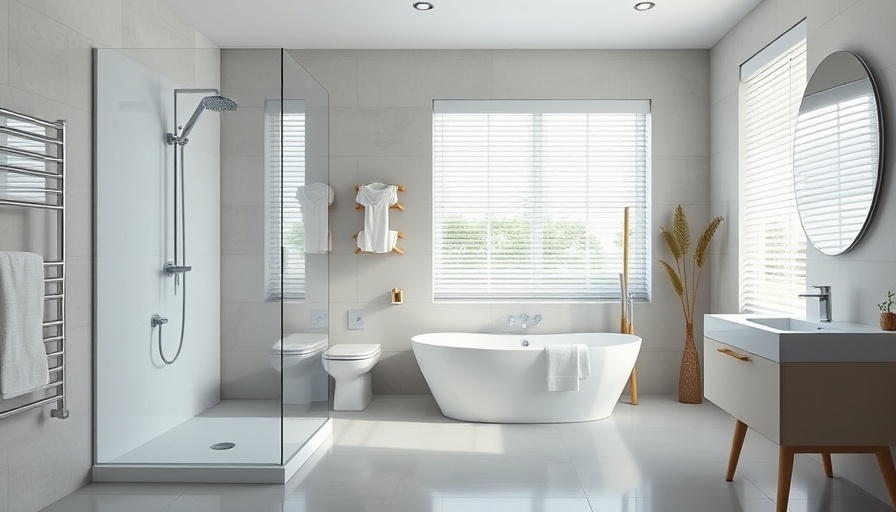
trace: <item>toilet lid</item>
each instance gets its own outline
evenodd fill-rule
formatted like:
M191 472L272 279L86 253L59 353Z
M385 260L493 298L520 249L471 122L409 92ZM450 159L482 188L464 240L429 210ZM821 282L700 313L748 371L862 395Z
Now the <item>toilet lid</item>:
M330 347L324 354L324 358L330 360L354 360L370 358L380 353L380 344L338 344Z
M302 355L311 353L322 350L327 347L328 339L326 334L316 333L295 333L289 335L282 340L278 340L273 346L271 350L272 354L277 355L281 354L281 348L283 355Z

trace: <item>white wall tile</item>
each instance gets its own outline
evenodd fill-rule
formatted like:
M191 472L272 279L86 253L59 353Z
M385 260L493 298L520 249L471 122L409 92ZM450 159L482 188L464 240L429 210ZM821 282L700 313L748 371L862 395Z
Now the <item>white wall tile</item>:
M88 38L103 47L122 47L122 0L98 0L85 3L71 2L57 2L53 0L28 0L28 6L56 20Z
M372 384L380 394L431 394L414 356L413 352L405 350L397 352L383 352L379 361L371 372Z
M493 97L497 99L598 99L602 98L623 99L632 97L632 59L624 52L528 51L493 51Z
M288 53L322 85L328 93L330 107L341 106L358 106L358 60L356 56L343 54L336 56L327 56L325 52L313 50L289 50Z
M88 111L91 107L92 97L92 42L81 34L17 1L13 0L9 2L8 82L11 86Z
M705 156L709 154L709 107L654 107L652 116L653 130L653 156Z
M221 395L230 399L278 399L280 395L280 374L275 371L270 362L270 346L267 350L259 351L222 351L221 356L222 377L221 386Z
M258 157L264 157L264 109L260 107L248 107L242 106L235 111L227 114L226 122L221 125L221 157L230 157L234 156L243 157L253 156Z
M263 158L256 156L245 157L239 156L227 156L221 158L221 203L225 206L256 206L264 204L264 165Z
M122 0L122 46L126 48L192 48L195 42L195 33L193 28L170 15L164 19L158 15L164 10L151 8L148 4L137 0Z
M710 153L714 155L722 151L726 150L737 149L739 134L738 109L739 103L737 93L733 93L726 96L713 105L710 112Z
M679 50L671 52L652 52L644 56L636 55L631 60L631 98L651 98L655 106L665 106L704 107L709 106L709 82L707 78L709 71L709 56L707 51L693 51L691 55L681 55Z
M418 56L370 56L358 60L358 105L366 107L420 107L431 108L433 99L478 98L490 98L492 91L492 74L491 57L488 52L472 51L453 54L440 53L436 55L425 53ZM463 76L463 80L457 80L457 76Z
M739 80L739 67L731 65L737 61L737 27L735 27L718 42L710 51L710 104L714 105L724 97L736 92Z
M0 0L0 84L8 84L8 67L9 25L8 14L9 10L8 6L9 0Z
M229 255L256 255L263 261L265 245L265 208L261 206L223 206L220 213L221 217L221 253Z
M655 156L652 163L652 193L654 202L665 203L679 202L685 204L705 203L709 196L710 183L709 176L709 157L689 157Z
M431 107L401 108L355 108L335 107L330 109L330 154L335 156L431 156L432 111Z

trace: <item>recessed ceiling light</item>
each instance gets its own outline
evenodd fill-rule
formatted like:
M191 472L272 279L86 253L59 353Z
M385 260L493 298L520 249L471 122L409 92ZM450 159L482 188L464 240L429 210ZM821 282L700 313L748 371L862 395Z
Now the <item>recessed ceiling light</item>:
M414 8L420 11L428 11L434 9L434 5L432 3L424 1L420 1L422 2L417 2L413 4Z
M654 2L645 1L643 2L639 2L634 5L634 9L638 11L646 11L651 9L656 6Z

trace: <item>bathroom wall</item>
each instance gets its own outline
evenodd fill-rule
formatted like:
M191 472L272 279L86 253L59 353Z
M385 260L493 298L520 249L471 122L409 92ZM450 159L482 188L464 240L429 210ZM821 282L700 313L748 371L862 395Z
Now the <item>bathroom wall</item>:
M858 53L868 64L877 81L885 115L886 128L895 127L896 83L896 35L889 20L896 19L896 3L879 0L764 0L711 49L711 193L712 213L730 216L733 221L723 233L712 260L711 308L713 312L737 312L738 303L737 258L738 164L738 66L772 40L805 17L808 23L808 72L812 72L826 55L836 50L848 50ZM884 163L885 177L874 219L865 237L854 250L843 256L827 257L810 246L807 256L807 280L809 285L832 285L833 319L877 325L879 312L876 304L884 298L887 290L896 290L896 254L892 249L892 226L896 218L896 184L892 178L891 158L887 156ZM835 456L834 470L889 502L873 456ZM892 155L896 145L891 137L886 141L885 155ZM809 302L806 314L817 315L816 303Z
M92 293L93 280L92 133L92 47L194 48L214 46L191 26L178 19L161 0L98 0L87 2L61 2L49 0L0 0L0 106L51 119L65 119L68 123L69 192L67 253L68 259L68 300L66 313L68 322L67 368L70 418L64 421L49 418L48 410L29 411L0 421L0 512L31 512L42 508L88 482L93 455L92 350L93 320ZM3 209L0 213L0 224L5 233L22 229Z
M429 393L411 350L411 335L438 330L502 332L507 314L542 314L545 320L530 332L547 333L586 330L617 331L620 306L614 303L570 304L433 304L431 280L432 252L431 105L432 99L647 98L653 99L653 148L651 228L654 256L667 255L658 234L660 225L668 225L675 204L684 204L695 227L707 222L709 207L709 60L707 51L289 51L330 92L330 180L337 197L330 218L335 248L329 259L330 343L382 343L383 355L372 374L375 394L408 394ZM658 266L653 265L652 303L635 306L636 331L645 339L637 369L641 393L675 394L685 328L679 303ZM230 293L240 294L257 279L224 271L222 329L227 344L222 363L224 394L248 382L257 382L260 390L273 375L264 353L275 339L264 327L271 321L265 315L228 313ZM404 184L408 190L399 196L408 211L391 213L391 224L408 235L400 242L405 255L354 254L354 234L362 227L363 215L354 209L355 184L375 181ZM231 193L241 201L260 194L255 181L233 166L253 164L232 152L246 148L258 117L230 126L225 118L222 133L224 175L222 185L225 209ZM222 54L223 85L252 76L252 83L263 88L264 71L227 49ZM245 209L235 209L222 217L222 244L259 231L245 225ZM310 310L286 305L284 322L298 329L308 327ZM348 309L365 309L366 329L347 330ZM393 286L405 289L405 304L391 306L388 293ZM709 290L702 290L699 316L708 309ZM261 311L268 307L255 302L251 310ZM233 329L239 329L239 337L227 338Z
M183 185L185 208L185 264L193 267L179 287L161 271L174 257L174 169L175 147L163 143L163 135L175 129L174 88L219 88L219 50L102 50L97 50L95 113L97 149L95 153L95 244L96 450L98 462L110 462L219 402L220 362L220 245L219 241L220 115L205 111L190 134L183 161ZM179 93L177 100L177 121L184 125L206 93ZM184 298L187 306L182 350L175 364L165 365L159 353L160 342L169 361L179 350ZM153 329L148 320L156 313L169 321L160 329Z

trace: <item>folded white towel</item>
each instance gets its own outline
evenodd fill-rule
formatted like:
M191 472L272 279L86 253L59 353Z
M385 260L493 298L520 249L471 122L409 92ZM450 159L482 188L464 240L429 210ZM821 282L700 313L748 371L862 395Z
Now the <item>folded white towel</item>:
M365 207L364 230L358 235L359 247L368 252L386 253L391 251L394 246L394 242L390 244L389 217L388 207L398 202L397 191L397 186L379 183L371 183L359 187L356 197L356 201ZM363 235L365 247L371 248L368 250L361 246Z
M590 377L590 359L588 353L587 346L583 344L575 345L547 345L545 349L547 364L547 385L548 391L577 391L579 387L579 380Z
M4 399L15 397L41 388L49 383L47 355L43 341L44 285L43 259L37 254L19 252L0 252L0 395Z
M390 230L388 233L388 245L387 243L388 250L384 251L379 251L378 249L366 234L365 230L361 230L358 235L357 240L357 247L365 252L372 252L376 253L389 252L396 246L398 238L398 231Z
M587 379L591 377L591 371L589 347L584 344L576 344L578 359L578 378L581 380Z
M316 182L311 184L298 187L296 194L296 198L300 203L304 229L304 252L314 254L323 254L331 250L331 237L328 224L328 208L334 199L333 189L327 184Z

